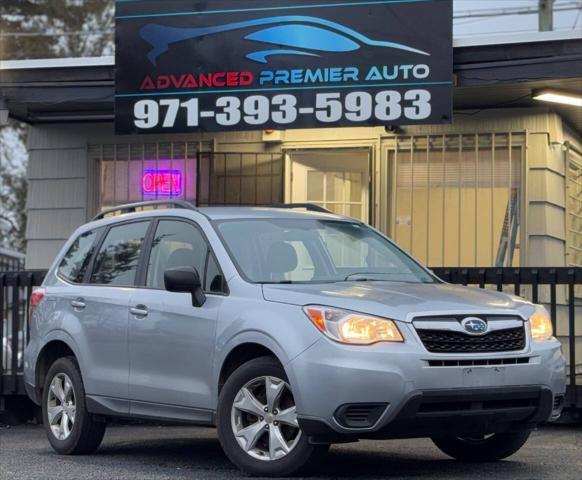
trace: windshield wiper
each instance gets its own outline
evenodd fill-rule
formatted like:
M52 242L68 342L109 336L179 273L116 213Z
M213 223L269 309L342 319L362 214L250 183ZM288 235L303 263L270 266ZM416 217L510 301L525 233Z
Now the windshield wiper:
M349 280L358 281L389 281L385 279L372 278L368 276L371 275L386 275L385 273L363 272L361 273L354 273L347 275L344 279L344 281L351 281ZM361 277L359 278L351 278L353 277Z
M266 285L277 285L282 284L280 285L291 284L301 283L290 280L283 280L281 281L272 281L260 282L261 284Z

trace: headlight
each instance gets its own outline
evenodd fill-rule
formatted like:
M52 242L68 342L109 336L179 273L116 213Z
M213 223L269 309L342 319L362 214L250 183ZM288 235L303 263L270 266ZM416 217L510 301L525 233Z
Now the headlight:
M404 342L403 338L396 325L392 320L380 318L333 308L317 306L305 306L304 311L313 324L323 333L330 338L338 342L347 344L368 345L380 342Z
M547 311L543 306L536 306L536 310L529 319L531 332L533 340L538 342L550 339L553 335L553 329L550 316Z

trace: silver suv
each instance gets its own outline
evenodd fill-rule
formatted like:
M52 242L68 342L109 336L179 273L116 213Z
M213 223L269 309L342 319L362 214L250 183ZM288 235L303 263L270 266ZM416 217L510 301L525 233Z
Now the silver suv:
M504 293L445 284L375 229L352 219L333 215L319 207L307 205L272 208L195 208L182 202L165 202L171 207L130 213L149 204L128 205L104 214L76 231L59 254L44 282L32 295L31 339L24 357L27 394L42 407L49 442L60 454L88 454L99 448L109 418L120 417L216 426L223 449L235 465L251 474L273 476L288 475L309 464L335 442L429 436L445 454L461 460L492 461L510 456L523 446L534 426L559 416L565 388L565 362L545 309Z

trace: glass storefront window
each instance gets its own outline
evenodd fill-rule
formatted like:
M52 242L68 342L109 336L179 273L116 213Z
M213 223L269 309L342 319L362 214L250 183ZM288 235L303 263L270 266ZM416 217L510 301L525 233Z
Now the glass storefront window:
M97 161L99 173L98 211L121 204L153 200L176 199L195 202L197 197L197 144L182 142L176 143L146 144L118 144L89 146L89 158Z
M196 142L174 142L168 143L90 145L88 150L90 163L96 167L95 174L99 181L94 203L96 212L121 204L145 201L175 199L188 201L195 205L204 206L237 205L271 205L283 202L283 158L281 154L271 153L236 153L210 152L210 145Z
M329 150L299 150L290 153L290 182L287 194L288 201L292 203L312 203L323 207L339 215L347 216L365 221L369 221L368 212L369 193L367 182L369 175L369 151L365 149L347 149L339 150L331 149Z

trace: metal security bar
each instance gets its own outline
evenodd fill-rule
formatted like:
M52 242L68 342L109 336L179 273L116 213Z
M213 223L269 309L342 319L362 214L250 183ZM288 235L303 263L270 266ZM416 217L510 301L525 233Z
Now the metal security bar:
M567 210L568 220L567 251L567 261L569 265L582 266L582 156L570 148L567 153Z
M201 153L199 160L199 176L197 205L204 206L236 205L237 206L271 205L284 202L284 177L283 173L284 159L281 153L226 153Z
M568 373L569 381L567 396L565 405L571 408L582 408L582 384L576 381L582 374L582 365L578 365L576 346L582 339L582 332L576 332L576 316L582 315L582 301L576 298L575 289L582 285L582 267L538 268L493 268L433 268L434 273L446 282L462 285L473 285L483 288L493 287L502 292L507 286L511 287L515 295L523 295L524 289L521 287L527 286L530 293L530 300L534 303L542 303L547 304L551 315L554 331L567 348ZM558 287L566 288L566 297L560 302Z
M522 169L525 164L524 158L526 135L520 132L476 134L412 136L399 136L392 138L388 150L389 168L393 179L391 216L393 223L391 228L393 239L426 264L446 266L519 266L521 249Z
M101 144L88 145L88 159L95 164L98 189L95 193L95 213L122 204L168 199L183 200L195 203L197 197L198 177L198 160L200 153L206 146L197 142L161 142L157 143Z
M209 145L192 142L170 142L172 143L90 145L88 149L89 159L96 164L99 188L95 196L95 213L123 204L170 199L187 201L197 206L242 205L269 205L283 201L284 178L283 173L284 160L282 154L268 153L213 153L208 151Z

